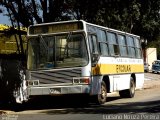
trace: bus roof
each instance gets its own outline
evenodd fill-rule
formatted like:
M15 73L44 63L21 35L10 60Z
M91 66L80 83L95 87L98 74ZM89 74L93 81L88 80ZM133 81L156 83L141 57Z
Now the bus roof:
M133 36L137 37L141 37L140 36L126 32L114 29L99 25L93 24L94 23L89 23L83 20L71 20L69 21L65 21L53 22L45 23L37 24L29 26L29 28L39 26L47 26L55 24L59 24L70 23L83 22L81 23L85 24L97 27L108 30L115 32L121 33L124 34Z

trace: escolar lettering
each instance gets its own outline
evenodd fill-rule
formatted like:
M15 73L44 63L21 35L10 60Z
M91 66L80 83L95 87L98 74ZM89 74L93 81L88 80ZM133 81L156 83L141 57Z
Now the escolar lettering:
M117 73L120 73L131 72L131 66L129 65L116 65L116 69Z

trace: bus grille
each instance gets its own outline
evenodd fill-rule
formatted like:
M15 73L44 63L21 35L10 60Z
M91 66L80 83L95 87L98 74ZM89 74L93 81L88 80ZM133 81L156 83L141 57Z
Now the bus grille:
M31 72L31 80L39 80L39 83L42 84L55 84L68 83L72 83L73 77L80 77L81 75L81 68L77 69L73 69L61 70L54 71L56 70L52 71L45 71Z

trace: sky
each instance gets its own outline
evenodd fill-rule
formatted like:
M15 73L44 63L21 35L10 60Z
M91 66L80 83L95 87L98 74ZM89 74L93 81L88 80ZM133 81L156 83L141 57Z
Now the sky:
M0 24L12 25L11 24L9 18L3 14L7 14L6 13L5 7L4 9L1 5L0 9L3 10L4 13L0 13Z
M3 15L4 14L0 14L0 24L2 24L11 25L11 24L8 17Z

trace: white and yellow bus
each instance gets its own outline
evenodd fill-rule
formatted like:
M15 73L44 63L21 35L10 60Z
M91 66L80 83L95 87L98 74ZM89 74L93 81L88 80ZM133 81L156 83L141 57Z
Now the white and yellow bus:
M76 21L68 21L48 23L34 25L29 27L28 32L28 52L27 69L26 76L27 86L26 88L27 92L27 96L31 97L36 96L48 95L81 94L86 94L93 99L95 103L101 104L106 103L107 93L117 92L118 91L121 97L127 97L131 98L134 97L135 89L140 89L143 87L144 79L144 73L142 53L140 40L139 36L109 28L89 23L82 20Z

